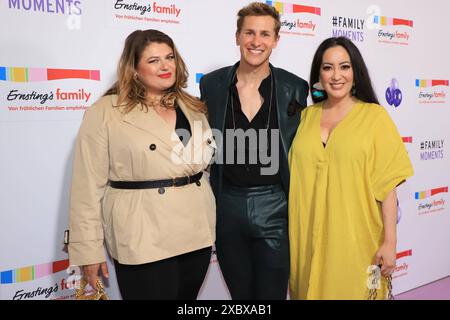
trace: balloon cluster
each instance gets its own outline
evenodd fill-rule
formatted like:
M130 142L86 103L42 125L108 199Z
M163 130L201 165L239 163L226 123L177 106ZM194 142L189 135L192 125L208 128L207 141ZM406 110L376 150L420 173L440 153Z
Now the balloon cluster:
M385 97L388 104L397 107L401 104L402 98L402 92L400 91L398 82L396 79L392 79L391 82L390 86L386 89Z

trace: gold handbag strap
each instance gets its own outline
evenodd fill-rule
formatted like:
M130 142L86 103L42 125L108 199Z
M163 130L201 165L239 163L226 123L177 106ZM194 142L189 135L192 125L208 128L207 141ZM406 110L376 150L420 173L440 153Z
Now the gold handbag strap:
M392 282L392 276L390 275L386 277L388 292L387 296L387 300L394 300L394 296L392 292L392 287L393 289Z
M376 270L372 270L372 285L368 295L368 300L376 300L377 294L377 287L376 282L380 280L376 275ZM392 276L390 275L385 277L384 277L387 283L387 288L388 292L387 295L386 300L394 300L394 296L392 292Z
M84 296L85 297L86 297L86 293L85 289L88 283L88 282L85 276L83 276L80 281L80 286L77 290L76 288L76 292L75 296L76 300L82 300ZM93 294L101 297L101 299L105 300L109 300L109 298L104 289L104 287L102 281L98 278L96 282L96 288L92 288L97 290L97 294Z

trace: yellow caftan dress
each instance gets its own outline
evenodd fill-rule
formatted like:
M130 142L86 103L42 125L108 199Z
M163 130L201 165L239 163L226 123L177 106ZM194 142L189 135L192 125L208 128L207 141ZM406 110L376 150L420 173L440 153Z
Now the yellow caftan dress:
M358 101L346 116L331 133L324 148L321 140L320 127L322 103L310 106L302 112L301 121L289 153L289 161L291 172L289 203L289 231L291 260L290 293L291 299L368 299L368 267L374 263L376 253L382 244L384 236L381 203L392 189L414 173L405 147L395 125L385 109L381 106ZM386 282L381 280L381 285L376 298L386 298Z

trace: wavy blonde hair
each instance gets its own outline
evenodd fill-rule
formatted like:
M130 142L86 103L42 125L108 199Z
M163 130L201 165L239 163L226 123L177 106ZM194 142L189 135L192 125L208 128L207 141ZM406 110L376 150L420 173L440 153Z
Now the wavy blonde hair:
M185 64L174 44L173 40L166 34L158 30L150 29L148 30L137 30L133 32L126 38L124 48L118 64L117 76L118 80L104 95L118 94L118 98L117 107L123 107L125 113L129 112L140 103L148 112L147 90L144 84L135 75L137 70L137 66L142 56L143 51L152 43L162 43L166 44L173 50L176 69L176 77L174 85L170 88L166 90L160 101L161 106L173 107L178 99L188 107L196 111L206 113L206 105L201 101L195 97L189 94L183 89L187 87L187 80L189 75Z

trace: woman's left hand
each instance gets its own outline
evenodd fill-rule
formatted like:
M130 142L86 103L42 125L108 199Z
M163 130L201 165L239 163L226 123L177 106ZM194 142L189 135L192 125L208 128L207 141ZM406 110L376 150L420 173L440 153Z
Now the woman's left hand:
M378 265L382 265L381 269L381 273L383 276L387 276L392 274L393 273L396 266L396 244L384 243L383 244L380 248L376 254L375 260L375 264Z

